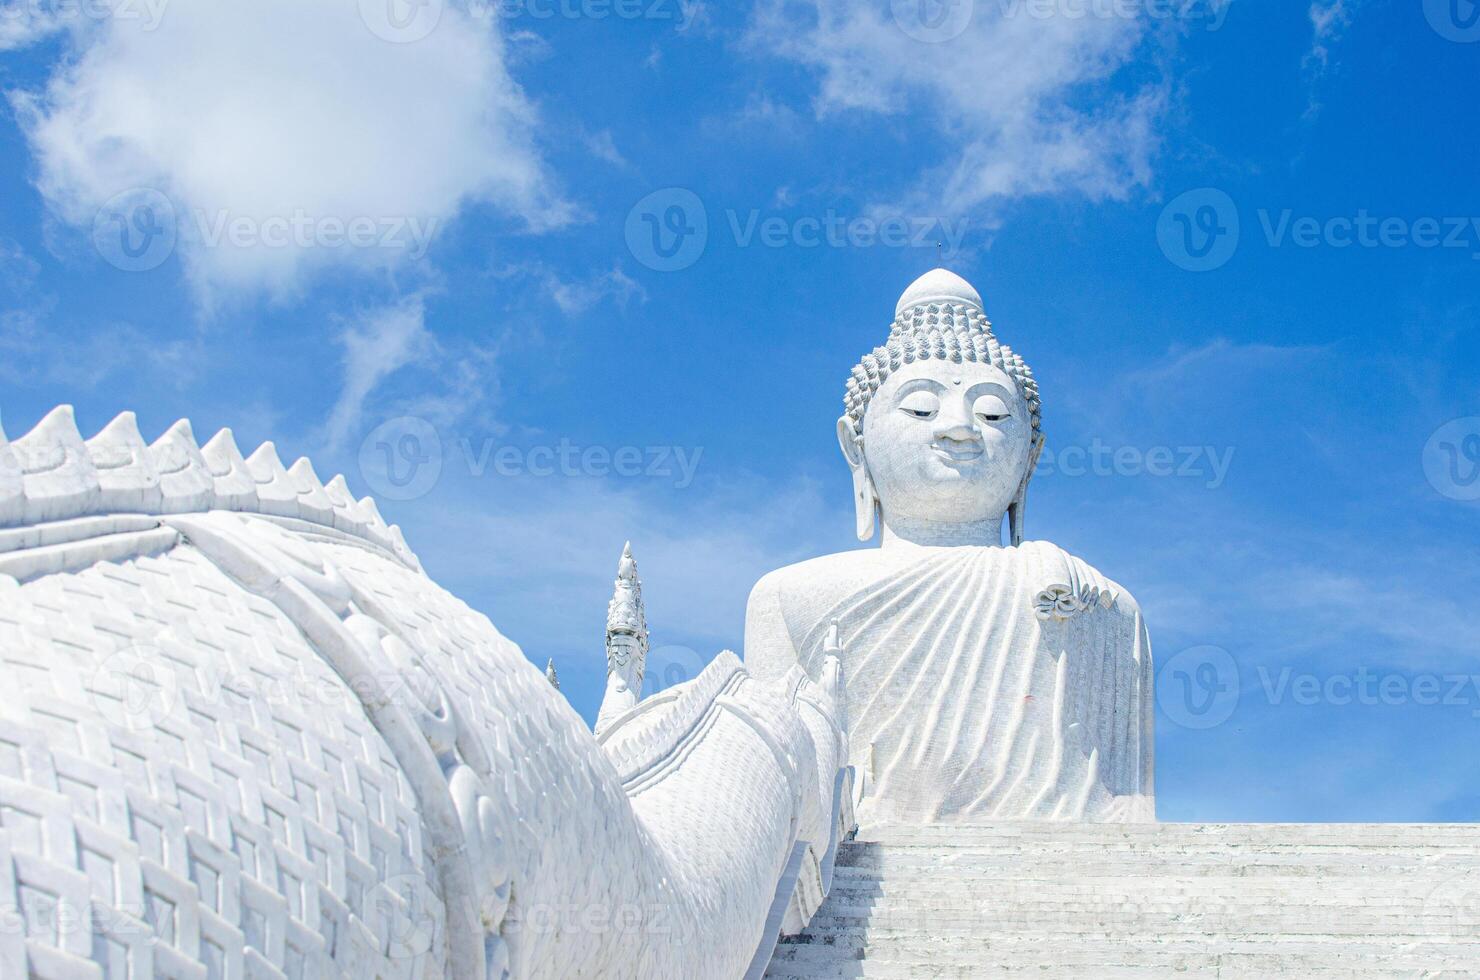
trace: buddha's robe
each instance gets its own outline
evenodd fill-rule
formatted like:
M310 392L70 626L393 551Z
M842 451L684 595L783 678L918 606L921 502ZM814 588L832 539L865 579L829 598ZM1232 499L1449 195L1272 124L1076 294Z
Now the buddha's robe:
M765 577L752 594L746 626L746 665L759 676L778 674L796 662L815 678L821 670L830 622L839 623L851 761L866 787L860 820L919 823L1019 818L1114 821L1154 820L1152 715L1153 679L1149 640L1139 609L1127 593L1086 564L1047 542L1029 542L1019 547L886 548L843 553L784 568Z

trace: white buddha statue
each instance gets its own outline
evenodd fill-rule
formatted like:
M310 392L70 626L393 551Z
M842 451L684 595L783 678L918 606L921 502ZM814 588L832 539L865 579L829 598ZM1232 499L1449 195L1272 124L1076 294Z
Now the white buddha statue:
M774 571L757 583L748 603L745 642L746 666L759 677L780 676L796 663L816 679L829 653L842 661L851 759L864 786L859 821L916 823L1017 818L1120 821L1153 820L1153 676L1148 636L1139 609L1125 590L1051 543L1022 540L1026 491L1042 446L1038 389L1024 361L994 337L977 292L957 275L939 268L913 282L899 301L889 340L853 369L837 434L853 476L859 540L869 541L882 523L882 546L820 557ZM1003 546L1003 517L1009 518L1010 546Z

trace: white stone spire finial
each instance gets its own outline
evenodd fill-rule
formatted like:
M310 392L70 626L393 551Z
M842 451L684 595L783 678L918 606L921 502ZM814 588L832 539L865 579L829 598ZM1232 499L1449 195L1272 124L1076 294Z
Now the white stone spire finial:
M630 542L626 542L620 561L613 596L609 604L607 621L608 649L612 635L626 633L636 637L644 653L646 652L648 635L641 587L635 560L632 554Z
M626 542L620 561L612 598L609 602L605 645L608 667L607 687L595 726L599 734L614 720L636 705L640 699L649 640L642 589L630 543Z
M547 663L545 674L548 681L557 691L560 690L560 684L555 666L552 658L550 658Z
M896 307L896 317L908 309L933 303L964 303L979 309L983 307L982 299L976 289L959 275L944 268L936 268L921 276L909 285L901 296Z

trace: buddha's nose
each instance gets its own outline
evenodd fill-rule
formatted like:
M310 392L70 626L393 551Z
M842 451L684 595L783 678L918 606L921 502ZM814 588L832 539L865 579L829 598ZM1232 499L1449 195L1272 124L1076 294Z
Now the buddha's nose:
M974 441L978 435L966 410L958 406L942 406L936 417L934 435L938 439L949 439L957 441Z

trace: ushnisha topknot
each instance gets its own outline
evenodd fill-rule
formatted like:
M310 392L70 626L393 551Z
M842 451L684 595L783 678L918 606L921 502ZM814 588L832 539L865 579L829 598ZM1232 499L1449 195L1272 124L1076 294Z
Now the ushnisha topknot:
M869 402L891 374L905 364L928 359L989 363L1004 371L1017 385L1029 413L1035 442L1041 434L1041 406L1037 383L1023 359L995 338L989 321L983 311L979 294L968 282L948 270L937 268L914 281L901 297L887 342L862 358L846 384L845 415L859 433Z

